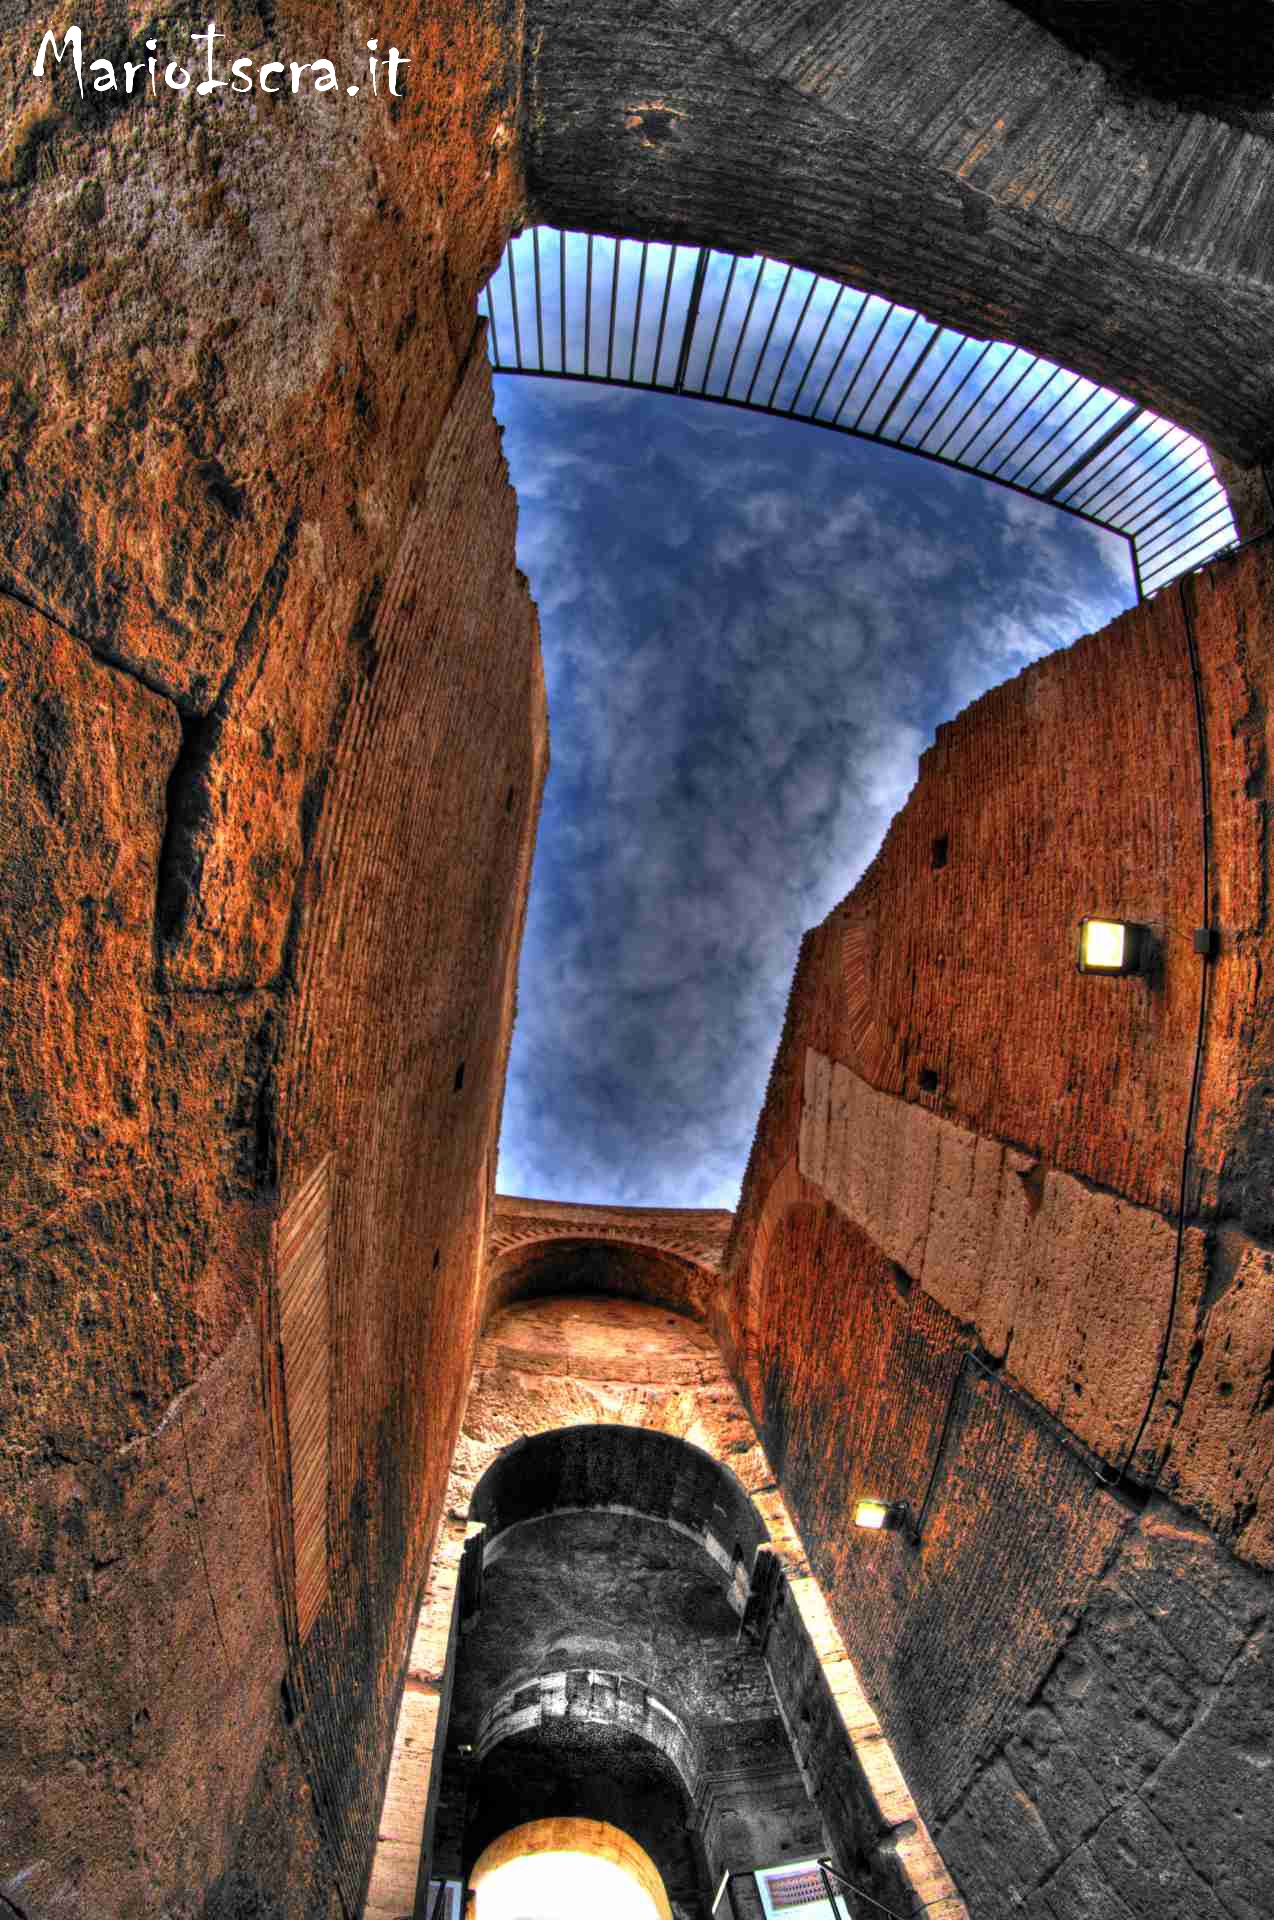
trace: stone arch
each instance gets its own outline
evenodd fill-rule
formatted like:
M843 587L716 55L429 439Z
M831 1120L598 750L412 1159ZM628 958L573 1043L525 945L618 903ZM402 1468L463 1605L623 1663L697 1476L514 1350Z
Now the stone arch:
M499 1196L488 1227L487 1316L520 1299L574 1293L625 1297L662 1304L698 1319L707 1317L732 1216L713 1210L610 1208Z
M483 1855L514 1812L524 1818L599 1819L623 1830L653 1861L668 1892L696 1903L698 1877L693 1847L688 1844L703 1776L702 1753L682 1714L645 1681L628 1673L595 1668L575 1668L537 1675L510 1688L490 1708L478 1733L466 1799L476 1816L466 1833L466 1855Z
M854 1783L841 1804L855 1804L867 1829L888 1839L888 1871L930 1903L935 1920L962 1920L963 1910L853 1668L759 1441L708 1329L655 1303L577 1296L529 1299L497 1310L488 1327L448 1481L446 1511L409 1661L366 1914L368 1920L398 1915L405 1861L414 1869L424 1840L431 1774L446 1731L440 1716L466 1553L473 1568L489 1526L495 1541L561 1497L563 1511L574 1511L573 1474L588 1484L586 1431L616 1452L602 1489L627 1495L623 1503L698 1539L732 1605L765 1639L776 1622L787 1672L821 1702L812 1722L787 1727L810 1800L822 1807L830 1752L846 1754ZM617 1354L640 1328L639 1359L620 1366L621 1379L606 1379L596 1332L613 1332ZM546 1351L537 1356L516 1335L532 1323L543 1327ZM661 1462L659 1476L626 1473L619 1458L626 1450L631 1461ZM707 1495L713 1525L692 1524L695 1501ZM537 1459L551 1468L539 1481L524 1468Z
M680 1916L699 1911L710 1858L728 1841L722 1823L752 1804L756 1789L721 1752L722 1728L732 1710L718 1704L711 1675L750 1702L756 1737L767 1750L784 1737L762 1657L751 1640L739 1651L739 1626L755 1583L769 1590L778 1561L769 1545L769 1524L727 1462L674 1432L632 1421L601 1421L556 1427L508 1442L485 1469L468 1499L466 1554L481 1570L481 1611L466 1621L463 1571L455 1687L439 1804L439 1830L454 1835L457 1802L465 1806L464 1862L484 1847L511 1806L523 1817L575 1812L614 1821L631 1805L633 1834L656 1858ZM781 1791L817 1830L803 1838L819 1845L818 1814L788 1754ZM686 1336L659 1309L645 1309L655 1330L670 1343ZM476 1722L475 1703L497 1675L501 1691ZM622 1593L621 1613L612 1613L599 1595ZM514 1311L532 1318L545 1313L538 1301ZM453 1837L445 1871L460 1867ZM641 1319L625 1301L627 1331Z
M651 1301L572 1296L525 1300L499 1310L488 1324L469 1406L456 1447L447 1489L447 1528L438 1550L457 1571L465 1537L485 1523L473 1515L473 1501L486 1473L508 1449L569 1428L642 1429L646 1439L680 1441L728 1475L752 1504L771 1546L795 1569L805 1567L804 1555L753 1428L722 1363L716 1341L706 1328ZM528 1329L542 1341L537 1352L517 1336Z
M590 1668L575 1668L537 1676L508 1688L490 1708L479 1731L476 1752L479 1761L503 1741L553 1718L570 1717L583 1725L608 1726L619 1724L668 1759L692 1799L698 1786L701 1762L693 1737L675 1707L644 1682L629 1675Z
M595 1239L557 1234L521 1242L493 1262L489 1271L488 1312L529 1299L570 1294L614 1296L657 1303L702 1320L711 1276L696 1262L658 1246L618 1239L600 1243Z
M465 1771L464 1871L472 1877L474 1863L513 1826L533 1821L598 1820L624 1830L652 1861L680 1910L697 1907L701 1876L690 1836L703 1771L692 1737L675 1710L642 1681L622 1672L584 1668L540 1675L509 1689L490 1709Z
M633 1513L657 1521L697 1543L739 1594L738 1608L759 1547L770 1539L768 1523L726 1461L683 1437L639 1426L600 1423L551 1430L513 1442L492 1462L473 1491L468 1512L470 1524L481 1523L489 1550L507 1530L552 1512L573 1511L585 1506Z

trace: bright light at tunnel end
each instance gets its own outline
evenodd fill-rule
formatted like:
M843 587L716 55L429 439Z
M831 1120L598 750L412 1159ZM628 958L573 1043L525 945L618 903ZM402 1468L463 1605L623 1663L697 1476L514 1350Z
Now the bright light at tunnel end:
M606 1822L582 1816L555 1816L521 1824L492 1841L474 1864L471 1875L478 1920L603 1920L672 1920L667 1893L655 1862L627 1832Z
M660 1909L649 1892L621 1864L580 1852L545 1852L515 1858L489 1872L477 1887L476 1920L603 1920L660 1920Z

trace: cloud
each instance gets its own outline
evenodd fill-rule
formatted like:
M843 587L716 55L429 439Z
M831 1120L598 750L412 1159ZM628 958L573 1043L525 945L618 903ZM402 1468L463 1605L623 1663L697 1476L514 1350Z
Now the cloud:
M520 500L519 557L541 610L553 758L537 850L501 1145L501 1188L597 1202L733 1206L779 1032L800 938L858 879L915 779L917 759L941 719L1044 652L1105 621L1132 598L1120 542L1017 496L905 456L783 421L622 390L513 379L496 382L507 455Z

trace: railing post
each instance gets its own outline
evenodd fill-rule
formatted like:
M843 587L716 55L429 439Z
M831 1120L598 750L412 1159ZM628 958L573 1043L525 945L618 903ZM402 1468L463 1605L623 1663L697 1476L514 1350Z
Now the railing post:
M1127 535L1128 548L1131 561L1138 603L1145 601L1145 594L1136 540L1135 535Z
M827 1900L835 1920L841 1920L840 1909L835 1891L832 1885L826 1862L822 1858L818 1862ZM848 1920L852 1920L851 1914Z
M706 249L700 248L697 258L694 277L678 358L674 386L675 393L682 393L694 334L697 323L708 262L708 253Z

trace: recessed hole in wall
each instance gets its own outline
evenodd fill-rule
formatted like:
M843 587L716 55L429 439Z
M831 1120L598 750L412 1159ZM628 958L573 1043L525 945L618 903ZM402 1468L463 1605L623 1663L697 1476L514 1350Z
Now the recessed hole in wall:
M1037 1213L1043 1198L1046 1170L1042 1162L1037 1162L1025 1170L1018 1170L1018 1176L1023 1186L1029 1215L1033 1217Z
M939 1076L936 1070L923 1066L919 1071L919 1086L921 1091L927 1093L937 1093L939 1086Z
M459 1091L464 1085L465 1063L463 1058L457 1066L454 1079L454 1091Z
M515 788L510 786L507 792L505 806L506 814L512 812L515 793Z
M946 834L933 838L931 849L931 868L937 870L945 867L948 861L949 845L949 838Z
M438 1270L440 1263L440 1249L435 1248L433 1256L432 1266L434 1271Z

